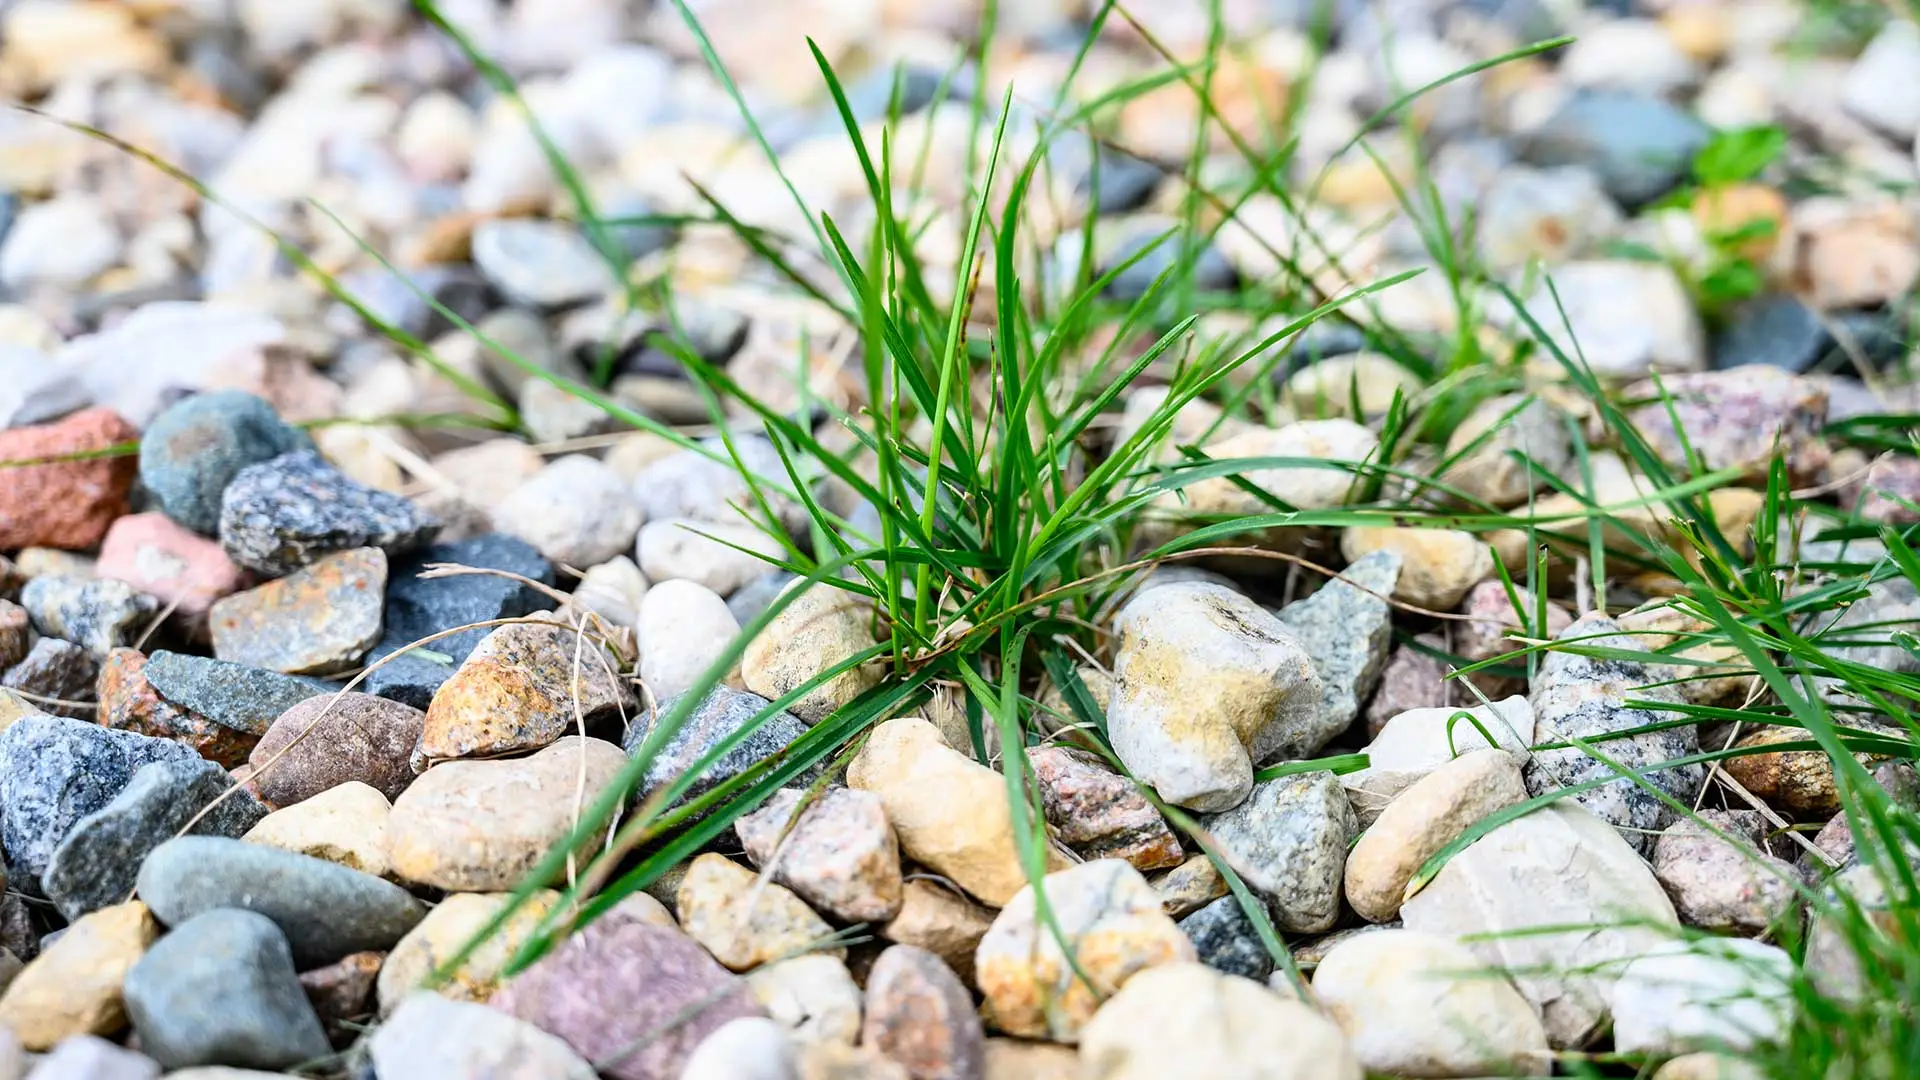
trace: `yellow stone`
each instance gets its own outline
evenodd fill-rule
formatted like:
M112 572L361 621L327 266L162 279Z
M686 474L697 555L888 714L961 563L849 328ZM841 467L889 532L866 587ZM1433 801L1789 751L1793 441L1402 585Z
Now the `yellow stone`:
M121 987L127 973L159 935L159 926L143 902L133 901L93 912L73 924L64 934L22 971L0 999L0 1021L31 1051L47 1051L67 1037L88 1034L106 1036L121 1030L128 1022Z
M377 789L358 781L349 781L270 814L241 838L247 841L330 861L378 877L391 877L387 851L387 827L391 809L387 800Z
M677 892L677 907L683 929L727 968L740 972L809 951L844 959L847 950L811 948L832 933L832 927L788 889L758 875L720 855L708 852L695 859Z
M448 896L396 944L382 967L376 986L381 1016L389 1015L415 990L493 920L512 898L508 893L457 893ZM561 897L556 891L539 890L445 982L434 988L437 993L452 1000L486 1002L497 989L506 965Z

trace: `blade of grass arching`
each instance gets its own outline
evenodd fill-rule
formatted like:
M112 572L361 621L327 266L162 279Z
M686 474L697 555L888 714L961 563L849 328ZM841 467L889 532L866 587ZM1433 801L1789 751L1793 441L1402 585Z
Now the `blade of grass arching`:
M1370 768L1370 757L1364 753L1349 753L1320 758L1291 761L1257 771L1254 777L1255 783L1316 771L1326 771L1338 776ZM1490 746L1495 744L1489 739Z
M641 304L638 288L628 272L628 259L598 213L586 183L523 98L515 81L441 12L436 0L414 0L414 7L446 37L494 90L515 108L540 147L551 170L571 199L592 247L623 286L627 310L637 310ZM617 358L610 342L600 350L593 374L595 385L604 386L611 382L613 364Z
M1177 311L1186 312L1194 310L1195 281L1194 274L1202 243L1198 219L1201 202L1198 191L1210 141L1209 127L1218 114L1214 108L1202 108L1197 121L1185 172L1189 181L1181 201L1181 246L1175 265L1176 289L1174 296ZM1213 79L1217 73L1224 32L1220 0L1206 0L1207 33L1199 65L1201 69L1198 93L1202 101L1210 102Z

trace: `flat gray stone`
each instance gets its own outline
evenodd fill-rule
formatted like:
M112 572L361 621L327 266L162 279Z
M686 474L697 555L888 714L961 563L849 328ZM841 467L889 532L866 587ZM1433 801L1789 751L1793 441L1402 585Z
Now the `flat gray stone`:
M1297 759L1311 756L1352 725L1363 703L1378 685L1391 644L1391 610L1387 600L1397 582L1402 562L1399 553L1380 549L1361 557L1312 595L1281 608L1274 614L1306 647L1324 687L1318 708L1298 714L1291 729L1285 736L1273 760Z

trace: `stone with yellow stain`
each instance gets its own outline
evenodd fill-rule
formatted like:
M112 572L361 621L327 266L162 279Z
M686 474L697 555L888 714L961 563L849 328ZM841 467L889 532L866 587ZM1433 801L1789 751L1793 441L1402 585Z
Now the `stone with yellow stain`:
M380 1014L386 1017L489 924L511 902L511 893L457 893L447 896L395 945L382 967L376 985ZM559 900L558 892L538 889L501 928L490 936L434 991L453 1000L484 1002L497 990L508 962Z
M1120 860L1106 858L1047 875L1044 883L1048 903L1064 937L1073 944L1079 975L1061 948L1059 938L1037 918L1035 895L1031 887L1022 890L997 916L976 953L976 974L993 1026L1009 1034L1071 1043L1102 1002L1142 969L1197 959L1195 946L1162 909L1159 898L1138 871Z
M871 608L854 594L825 585L815 585L790 603L748 645L741 659L741 674L747 689L774 700L874 645ZM881 668L871 661L840 672L790 705L787 710L808 724L815 724L880 680ZM805 581L789 588L807 588Z
M85 915L19 973L0 1000L0 1025L7 1027L29 1050L46 1051L72 1035L113 1035L128 1023L121 987L126 974L159 936L159 925L143 902L131 901Z
M1457 530L1408 527L1355 527L1347 528L1342 537L1342 553L1350 562L1376 550L1390 550L1402 555L1402 569L1393 591L1395 597L1409 604L1435 611L1449 611L1458 605L1470 587L1494 573L1493 557L1486 543L1472 534Z
M696 857L680 885L676 904L682 928L726 967L743 972L803 951L831 934L833 928L789 890L717 854L709 853ZM845 949L814 950L837 958L845 958Z
M214 654L219 659L289 674L331 675L354 667L380 638L388 570L387 554L379 548L369 547L333 553L292 574L214 602L208 616Z
M539 622L502 626L490 632L432 697L419 745L413 755L416 771L431 762L534 750L550 745L582 721L588 725L634 709L633 693L617 673L617 661L591 638L584 639L564 624Z
M392 805L376 788L358 781L349 781L269 814L241 838L248 842L266 845L332 862L379 877L391 876L387 853L387 828Z

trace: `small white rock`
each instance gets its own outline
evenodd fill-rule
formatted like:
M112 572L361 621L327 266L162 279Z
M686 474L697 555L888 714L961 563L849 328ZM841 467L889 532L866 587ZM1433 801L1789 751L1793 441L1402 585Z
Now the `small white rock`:
M741 629L723 598L693 581L675 580L656 583L640 601L636 626L641 678L656 701L665 701L692 688L706 669L719 657Z
M784 1027L774 1020L762 1017L739 1017L717 1028L694 1049L680 1074L680 1080L796 1080L798 1073L798 1050Z
M1710 1049L1742 1051L1783 1037L1788 1026L1795 969L1791 958L1779 947L1750 939L1704 937L1664 943L1627 964L1610 991L1616 1049L1623 1053L1643 1053L1660 1056Z
M787 551L779 542L761 530L744 523L714 523L684 517L650 521L639 532L636 555L641 569L654 581L681 579L694 581L725 597L775 568L769 560L784 557Z
M774 1020L783 1025L797 1042L854 1044L859 1036L862 1014L862 994L844 962L835 957L815 953L781 961L752 971L745 977L755 998Z
M1848 70L1840 85L1840 100L1846 109L1891 136L1906 142L1920 135L1920 82L1914 75L1920 68L1920 27L1905 19L1895 18L1888 21Z
M22 208L0 247L0 284L21 291L39 286L78 287L115 264L121 254L122 240L106 207L93 197L71 193Z
M1337 1026L1308 1005L1281 996L1248 979L1219 973L1198 963L1175 963L1140 972L1107 1001L1080 1033L1081 1080L1196 1080L1231 1077L1264 1080L1361 1080L1364 1070Z
M1564 264L1549 270L1559 302L1543 283L1524 299L1528 312L1550 339L1571 358L1583 357L1597 376L1623 378L1643 377L1652 370L1687 371L1704 369L1707 360L1705 331L1690 296L1672 270L1665 265L1625 260L1590 260ZM1517 316L1501 304L1490 313L1512 330L1531 332Z
M556 562L583 568L601 564L628 551L645 517L627 486L601 462L583 455L571 455L554 461L522 484L493 511L495 526L534 545L544 556Z

